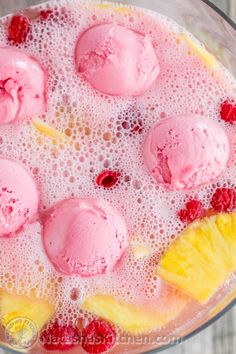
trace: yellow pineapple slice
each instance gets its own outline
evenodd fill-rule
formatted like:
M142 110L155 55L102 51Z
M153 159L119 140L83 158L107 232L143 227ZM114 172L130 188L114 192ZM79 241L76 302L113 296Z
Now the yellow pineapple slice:
M176 290L168 287L165 290L161 296L154 301L143 304L133 304L121 301L110 295L99 294L90 297L86 299L82 307L89 312L106 320L121 328L121 329L134 335L145 334L164 326L178 317L183 310L187 303L188 299Z
M151 248L145 245L137 243L133 243L132 248L133 253L136 260L144 259L145 258L149 257L152 253L152 252Z
M190 295L194 299L203 304L208 301L236 268L236 212L224 213L212 216L195 222L187 228L182 234L171 246L163 256L156 271L157 275L179 289Z
M91 7L99 9L108 10L112 10L119 13L124 13L129 11L130 10L129 7L125 6L119 6L114 4L103 2L97 3L93 3L92 2Z
M7 334L16 341L21 337L22 330L24 333L24 340L29 341L32 339L32 328L28 327L27 323L24 322L24 319L30 320L33 325L38 333L42 328L50 319L54 313L54 307L47 301L42 299L32 298L27 297L27 296L11 294L4 290L0 290L0 320L2 324L9 333Z
M185 41L187 44L200 59L207 65L215 69L218 67L218 62L216 58L203 47L195 40L194 40L189 36L185 34L181 34L181 39Z
M37 118L33 118L32 120L32 124L35 129L42 134L53 139L57 139L64 140L68 139L68 138L65 134L61 132Z
M9 349L9 351L12 351L13 347L12 346L7 344L7 343L0 341L0 345L2 346L2 349ZM26 353L27 352L25 348L25 350L17 348L17 352L24 353Z

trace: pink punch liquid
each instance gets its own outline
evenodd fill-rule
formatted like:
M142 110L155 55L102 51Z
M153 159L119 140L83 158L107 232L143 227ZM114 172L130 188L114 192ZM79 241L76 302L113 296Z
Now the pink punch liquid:
M212 58L208 60L200 52L207 53L202 45L183 28L169 18L143 9L72 0L61 0L31 8L21 14L29 18L31 29L23 43L15 44L8 40L7 33L11 15L0 20L0 47L10 46L18 48L37 59L47 74L47 108L45 113L15 120L12 124L0 125L0 156L18 162L33 176L39 192L39 214L14 237L0 237L0 289L4 289L10 293L36 298L43 298L53 305L54 311L51 321L57 319L64 324L70 323L80 331L98 316L82 307L86 299L97 294L104 294L155 314L160 319L154 330L141 333L145 338L139 342L135 339L138 334L130 333L119 324L111 323L116 334L116 344L107 349L112 353L138 353L168 343L168 338L176 338L208 314L208 310L218 299L220 292L204 307L192 300L157 277L155 270L162 255L187 225L177 215L189 199L200 200L205 209L209 209L211 197L218 187L233 188L236 177L236 161L233 153L227 167L219 177L194 189L170 190L157 182L148 169L143 154L145 140L152 126L162 119L175 116L196 115L207 118L221 126L227 134L234 150L235 125L221 121L219 110L221 103L236 96L236 82L228 71ZM50 260L42 242L43 224L48 211L60 202L72 198L92 198L107 201L125 220L128 236L127 245L112 270L91 276L82 276L60 272ZM77 72L75 60L76 44L82 33L93 26L107 23L115 23L134 31L148 36L157 56L160 70L152 85L139 95L107 95L95 88ZM69 348L68 352L81 353L85 352L79 342ZM31 353L47 352L39 339ZM105 182L100 173L111 171Z

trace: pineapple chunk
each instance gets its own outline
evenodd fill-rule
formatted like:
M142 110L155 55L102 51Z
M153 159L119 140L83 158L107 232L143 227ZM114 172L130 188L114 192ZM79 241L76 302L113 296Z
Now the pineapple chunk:
M48 301L40 299L31 298L21 295L15 295L11 294L4 290L0 290L0 317L2 325L7 329L10 322L21 318L30 320L37 329L38 333L42 328L50 319L54 313L54 308ZM16 322L11 325L9 334L16 342L20 336L23 329L24 331L24 338L29 341L31 340L32 332L26 327L22 328L23 323Z
M0 346L3 346L0 348L5 349L9 349L10 352L12 352L13 347L4 342L1 342L0 340ZM28 353L26 352L28 351L17 348L17 354L18 352L21 353Z
M109 295L99 294L86 299L82 307L93 314L106 320L121 328L121 329L134 335L138 335L148 333L166 325L180 315L186 305L188 300L175 289L168 288L168 290L159 298L151 303L136 305L128 303L124 301L120 301L114 297Z
M119 13L124 13L128 11L129 9L128 7L124 6L118 6L110 3L102 2L100 3L93 3L90 5L94 8L96 8L106 10L112 10Z
M196 41L193 40L190 36L183 34L182 36L181 34L181 39L183 39L198 57L206 64L214 69L216 69L218 66L218 62L215 57L211 54L203 47Z
M236 212L224 213L209 217L195 222L183 232L183 233L172 245L163 256L157 269L156 274L174 286L188 294L194 299L203 304L207 302L236 268Z
M146 246L146 245L134 243L132 246L132 250L135 258L137 260L143 259L149 257L152 253L152 252L151 248Z
M32 124L35 129L39 132L48 137L55 139L67 139L67 136L63 133L52 127L41 120L37 118L33 118L32 120Z

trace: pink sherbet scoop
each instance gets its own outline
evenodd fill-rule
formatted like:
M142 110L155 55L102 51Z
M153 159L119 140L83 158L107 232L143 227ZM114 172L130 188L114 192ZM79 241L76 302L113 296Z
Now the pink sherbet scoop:
M76 67L78 71L94 88L103 93L114 96L139 96L146 92L152 85L158 76L160 72L159 62L154 48L151 39L147 36L116 24L101 24L90 28L81 35L77 43L75 54Z
M106 201L93 199L71 199L65 200L58 204L46 215L43 227L43 241L47 255L57 270L63 274L87 277L112 271L122 256L127 246L128 241L126 224L122 216L109 204Z
M9 47L0 47L0 124L4 124L12 122L15 120L41 114L45 111L46 105L46 76L43 69L36 59L15 48Z
M35 183L29 174L22 166L15 162L5 159L0 159L0 237L8 236L9 237L13 236L23 228L28 223L34 221L37 214L39 202L39 194Z
M225 131L218 123L203 117L192 115L179 117L177 116L158 121L150 131L145 143L144 152L145 162L149 170L160 184L171 190L193 189L210 182L219 176L226 168L230 155L230 146L228 137Z

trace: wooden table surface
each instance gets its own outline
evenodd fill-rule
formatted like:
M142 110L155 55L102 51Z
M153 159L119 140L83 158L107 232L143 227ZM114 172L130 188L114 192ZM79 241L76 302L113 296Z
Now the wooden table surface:
M220 320L212 326L193 338L182 344L177 347L168 350L163 353L168 354L236 354L236 308L227 314ZM212 0L213 3L219 7L226 13L236 22L236 0ZM19 8L20 4L26 5L29 0L0 0L0 16L2 8L7 6L8 3L11 7L12 3L16 3ZM8 353L0 349L0 354L6 354Z

